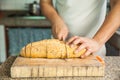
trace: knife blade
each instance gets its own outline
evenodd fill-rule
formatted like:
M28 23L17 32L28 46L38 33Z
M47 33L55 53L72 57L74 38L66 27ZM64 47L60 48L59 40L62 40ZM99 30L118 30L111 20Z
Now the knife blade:
M64 48L65 46L65 50L66 54L64 55L62 55L62 59L65 61L67 61L64 57L64 56L67 57L67 49L66 42L63 38L62 36L61 42L62 40L65 44Z

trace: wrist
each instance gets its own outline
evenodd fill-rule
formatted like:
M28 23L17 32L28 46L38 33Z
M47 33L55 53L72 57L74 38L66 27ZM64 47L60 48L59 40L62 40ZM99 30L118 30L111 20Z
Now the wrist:
M97 42L98 46L100 46L100 47L104 44L101 38L97 37L93 37L93 40Z
M51 17L50 21L52 25L60 24L64 22L63 21L60 17L61 16L58 16L57 14L52 16Z
M62 27L64 24L63 20L62 20L58 18L59 19L54 19L54 21L52 21L51 25L52 23L52 27L59 27L57 26Z

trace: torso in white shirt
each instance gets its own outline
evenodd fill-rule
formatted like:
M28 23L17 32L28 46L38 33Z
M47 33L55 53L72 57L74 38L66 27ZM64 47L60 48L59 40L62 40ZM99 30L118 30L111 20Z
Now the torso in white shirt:
M69 29L70 33L70 34L75 35L77 35L89 37L93 37L98 30L101 26L104 20L106 13L106 1L108 0L56 0L56 8L58 12L58 13L62 18L67 25Z
M69 35L71 36L75 35L88 37L92 38L101 26L104 21L106 13L106 6L107 0L56 0L55 7L56 5L56 9L61 18L63 19L69 30ZM100 51L98 51L102 53L99 54L104 53L105 53L105 46L102 47L104 48ZM103 52L101 52L102 50Z

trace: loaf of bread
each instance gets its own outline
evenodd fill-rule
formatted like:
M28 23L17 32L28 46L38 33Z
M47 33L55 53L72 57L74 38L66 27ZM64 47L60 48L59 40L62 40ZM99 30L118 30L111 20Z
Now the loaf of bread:
M47 39L45 40L39 41L30 43L24 47L22 49L20 53L20 55L24 57L39 58L64 58L62 59L67 58L75 58L79 57L83 54L85 53L86 49L81 50L79 53L74 53L74 51L77 47L78 46L74 46L74 48L72 48L68 45L64 43L66 42L55 39Z

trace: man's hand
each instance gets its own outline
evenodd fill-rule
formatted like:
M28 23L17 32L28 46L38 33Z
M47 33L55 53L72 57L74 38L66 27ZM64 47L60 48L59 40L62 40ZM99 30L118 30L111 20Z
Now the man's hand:
M40 5L42 13L48 18L52 25L52 31L54 38L56 38L60 40L65 40L68 34L68 29L61 17L60 17L54 7L53 8L52 0L40 0Z
M54 38L56 38L60 40L65 40L67 37L68 33L68 29L66 25L61 21L60 23L60 21L58 22L57 22L52 25L52 31Z
M86 49L86 51L82 56L81 54L81 58L83 58L91 54L92 53L94 53L100 49L101 45L99 45L97 41L93 39L83 37L76 36L72 37L72 38L68 40L67 44L69 44L72 48L73 45L77 45L80 46L76 49L75 53L77 53L83 49Z

